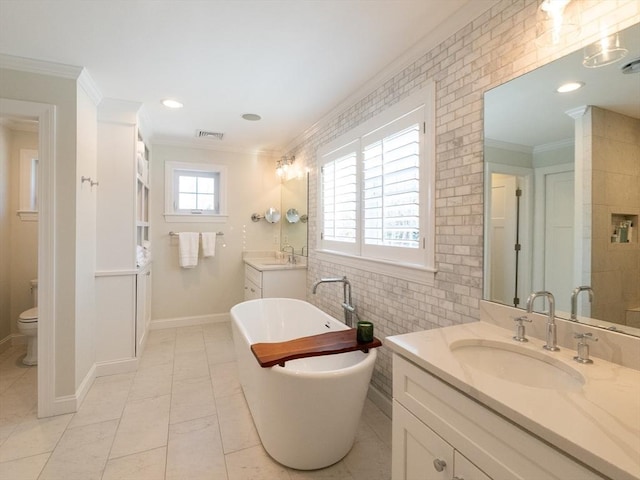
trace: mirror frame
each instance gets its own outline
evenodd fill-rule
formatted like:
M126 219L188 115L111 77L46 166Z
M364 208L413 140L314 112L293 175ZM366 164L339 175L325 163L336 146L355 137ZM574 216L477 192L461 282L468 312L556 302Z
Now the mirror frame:
M490 267L487 256L490 245L488 233L490 226L488 217L491 196L490 187L491 164L487 162L487 151L488 145L486 127L485 128L483 138L483 145L484 181L485 189L484 202L484 213L485 217L483 238L485 249L483 276L483 300L513 307L513 304L497 302L490 300L488 294L488 285L490 281ZM578 317L577 321L593 326L597 326L637 336L640 335L640 329L629 325L609 322L600 319L588 317ZM546 68L558 61L565 59L583 50L580 49L530 71L521 76L512 79L485 91L483 95L484 103L484 116L483 125L487 118L487 94L496 90L505 85L515 81L535 71ZM638 57L637 52L632 52L629 56L613 65L616 70L617 70L630 61ZM521 297L517 308L522 308L525 304L527 296L529 292L523 289L519 292ZM634 24L620 31L632 31L631 35L637 35L637 31L640 30L640 24ZM525 210L524 215L532 214L533 210L533 200L529 207L531 212ZM568 311L566 317L561 315L557 317L571 321ZM574 228L579 228L582 221L574 222ZM532 252L525 252L526 256L533 257ZM573 135L575 145L576 134ZM626 308L634 308L633 304ZM530 228L533 230L538 227L534 226ZM532 269L537 268L533 264ZM531 290L536 289L534 285ZM580 265L575 265L576 269ZM633 117L636 116L634 111ZM587 101L587 105L591 104ZM594 106L598 106L597 102ZM574 173L574 178L577 178Z

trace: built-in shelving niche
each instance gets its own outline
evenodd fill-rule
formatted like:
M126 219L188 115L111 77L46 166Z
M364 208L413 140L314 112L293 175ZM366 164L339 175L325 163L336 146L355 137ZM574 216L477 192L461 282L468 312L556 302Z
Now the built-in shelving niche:
M610 224L611 228L611 243L617 245L638 245L638 214L612 212Z

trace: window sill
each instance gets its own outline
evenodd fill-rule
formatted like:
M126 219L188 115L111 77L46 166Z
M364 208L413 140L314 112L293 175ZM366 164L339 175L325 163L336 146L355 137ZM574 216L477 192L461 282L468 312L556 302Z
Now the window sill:
M224 214L213 215L201 214L173 214L165 213L164 215L166 223L226 223L228 219L228 215Z
M17 214L21 220L21 221L30 222L37 222L38 220L38 211L24 210L18 210Z
M428 286L433 286L435 282L436 269L422 266L368 258L350 255L338 252L325 250L316 250L317 258L322 261L326 261L335 263L338 262L343 265L371 272L390 276L396 278Z

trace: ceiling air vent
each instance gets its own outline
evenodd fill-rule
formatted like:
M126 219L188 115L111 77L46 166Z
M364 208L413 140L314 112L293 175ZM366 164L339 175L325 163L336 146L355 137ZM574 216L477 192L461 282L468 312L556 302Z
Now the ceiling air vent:
M639 73L640 73L640 57L631 61L624 65L621 69L624 74Z
M214 138L212 139L222 140L224 135L223 133L201 130L197 130L196 133L196 137L199 138Z

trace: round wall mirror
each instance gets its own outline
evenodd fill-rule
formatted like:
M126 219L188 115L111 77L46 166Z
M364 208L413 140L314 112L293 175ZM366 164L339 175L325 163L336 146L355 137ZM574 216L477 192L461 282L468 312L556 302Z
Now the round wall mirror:
M280 219L281 216L279 210L273 207L270 207L265 213L265 218L267 222L272 223L277 223Z
M287 210L286 214L286 218L289 223L296 223L300 220L300 216L298 211L294 208L291 208Z

